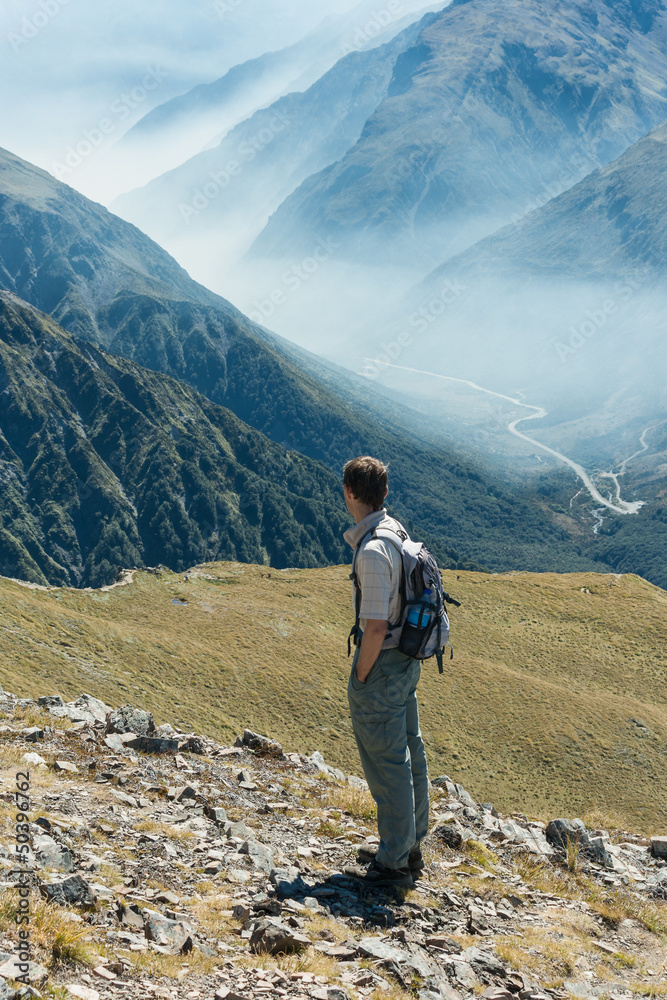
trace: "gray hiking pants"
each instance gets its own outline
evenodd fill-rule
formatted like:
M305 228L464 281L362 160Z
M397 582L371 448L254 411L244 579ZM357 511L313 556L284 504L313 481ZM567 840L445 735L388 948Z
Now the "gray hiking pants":
M429 783L424 745L420 731L416 693L421 667L420 661L410 658L395 649L381 651L366 681L362 684L356 677L357 648L348 685L348 694L352 724L365 777L377 806L378 828L380 843L377 855L378 862L386 867L397 868L407 866L409 851L425 837L428 831L429 803Z

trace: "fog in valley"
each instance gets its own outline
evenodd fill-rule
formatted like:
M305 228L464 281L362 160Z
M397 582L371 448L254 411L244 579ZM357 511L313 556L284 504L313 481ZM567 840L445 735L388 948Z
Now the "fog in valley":
M606 71L607 105L590 97L601 78L593 41L577 82L560 82L554 56L540 78L525 47L542 45L537 26L513 38L511 18L502 44L479 27L486 10L503 18L499 5L458 4L447 22L444 4L402 0L291 2L287 0L199 0L185 8L175 0L155 6L14 0L3 6L3 93L15 96L3 109L3 144L139 227L173 255L195 279L226 298L264 328L349 371L413 410L420 432L455 443L521 480L560 469L596 498L572 464L584 467L607 504L648 502L661 494L664 468L666 303L663 170L667 92L649 88L640 68L629 71L640 51L665 52L665 12L640 27L619 7L619 69ZM471 38L489 39L489 80L462 81L475 62L449 40L466 17ZM560 30L575 37L581 9L565 3ZM533 144L507 124L524 115ZM449 75L428 90L440 56Z

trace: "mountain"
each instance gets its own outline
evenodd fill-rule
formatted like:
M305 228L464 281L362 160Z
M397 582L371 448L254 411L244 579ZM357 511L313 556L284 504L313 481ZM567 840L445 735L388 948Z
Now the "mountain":
M186 254L209 255L220 269L221 257L233 263L240 258L273 212L302 180L341 157L357 140L365 122L385 94L398 56L413 44L423 27L436 16L432 13L396 35L390 42L366 51L354 51L345 56L303 93L297 92L284 96L231 129L218 144L204 151L145 186L115 200L112 209L176 251L183 241ZM179 149L197 146L179 131ZM155 148L162 152L163 144L156 137Z
M526 211L532 199L564 190L594 168L608 162L667 116L667 22L663 5L655 0L621 0L617 3L540 0L507 3L500 0L459 0L442 11L397 61L387 95L367 121L359 139L341 159L308 179L282 204L252 248L257 257L287 258L306 253L318 238L329 236L341 243L339 254L359 262L405 262L417 259L427 269Z
M319 25L296 43L235 65L217 80L197 85L185 93L166 101L147 113L118 142L111 153L110 164L122 173L122 184L134 188L178 166L208 146L220 141L228 131L259 109L265 108L290 91L304 91L332 67L346 51L378 44L400 29L408 17L416 17L419 10L428 8L421 0L404 0L379 10L374 0L364 0L346 11L327 15Z
M558 408L583 413L613 391L641 392L647 406L658 411L666 405L662 375L667 347L665 320L667 260L667 196L663 182L667 167L667 124L661 124L609 164L593 172L564 193L444 263L414 289L396 322L396 330L405 322L420 334L412 355L423 363L446 337L451 368L462 374L474 370L477 376L508 384L528 384ZM463 290L438 317L432 307L447 287ZM632 337L631 359L625 346Z
M470 458L451 445L433 444L407 426L414 423L408 411L389 405L364 382L329 368L325 379L318 375L326 366L270 336L223 300L196 283L163 250L137 230L45 173L6 152L0 158L0 285L53 316L70 333L146 367L181 379L284 447L320 461L339 476L344 461L354 454L375 453L392 464L392 508L410 529L426 539L444 564L462 567L591 569L594 555L584 551L533 494L525 496L476 467Z
M667 273L667 193L664 182L667 165L667 122L663 122L610 163L592 172L571 188L515 222L476 244L433 272L422 286L424 291L450 273L475 270L518 271L527 276L610 282L625 272L643 265L647 270L647 280L664 278Z
M8 293L0 292L0 377L3 405L0 415L0 464L4 486L0 503L0 573L37 582L82 586L112 583L118 567L163 564L180 571L195 562L215 556L274 565L320 565L344 558L342 532L347 524L338 478L320 464L275 444L185 384L109 354L71 336L47 316Z

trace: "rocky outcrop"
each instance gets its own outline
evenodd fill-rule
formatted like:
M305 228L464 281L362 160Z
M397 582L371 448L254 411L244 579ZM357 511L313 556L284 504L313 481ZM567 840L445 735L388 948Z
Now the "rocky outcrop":
M246 731L232 748L163 725L150 736L139 735L128 726L149 730L148 714L129 706L70 728L58 728L64 705L53 697L36 702L3 693L1 738L9 753L31 770L30 843L25 867L31 873L33 907L40 896L51 906L53 933L34 947L29 972L32 990L64 986L70 996L143 1000L146 996L170 998L360 1000L398 990L421 1000L463 1000L481 994L485 1000L565 1000L553 980L541 984L531 969L508 959L507 941L518 956L521 941L553 937L558 906L590 934L589 959L584 944L568 990L590 999L611 987L597 977L591 956L607 957L615 996L651 977L614 958L631 950L657 958L661 944L629 914L667 898L667 862L660 856L663 838L619 837L563 818L544 824L520 814L504 816L445 775L433 782L434 820L423 849L427 865L412 892L369 891L348 872L355 855L369 860L378 840L356 805L365 783L329 767L320 755L274 753L274 740ZM16 931L6 923L0 933L0 997L34 996L16 981L18 946ZM601 897L618 889L629 915L617 929L590 917L596 913L577 889L582 875ZM95 956L68 967L53 961L54 949L65 947L68 926L90 944ZM142 754L131 742L110 746L109 720L116 730L127 724L132 738L172 741L176 748ZM18 865L14 843L5 837L0 844L0 886L11 891ZM15 711L28 708L45 711L39 755ZM541 872L549 892L531 882L530 871ZM580 845L573 861L572 838Z

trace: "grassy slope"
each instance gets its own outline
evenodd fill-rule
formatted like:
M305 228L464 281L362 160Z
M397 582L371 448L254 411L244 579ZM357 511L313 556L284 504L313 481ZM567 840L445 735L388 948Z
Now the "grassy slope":
M441 679L434 664L426 664L420 691L422 722L433 775L445 771L466 784L478 799L493 801L501 810L526 809L538 815L604 812L621 824L656 828L667 821L667 793L662 779L667 763L667 664L664 653L667 594L635 576L524 574L445 573L445 586L463 601L452 626L456 655ZM205 575L189 579L167 572L160 578L139 571L133 584L108 591L34 590L0 578L0 684L25 696L56 692L70 698L86 690L115 705L127 700L152 709L158 719L230 739L245 725L269 732L291 750L321 750L331 762L359 771L347 710L345 639L350 617L347 571L344 567L265 573L267 568L218 562L199 569ZM189 601L187 607L171 604L176 597Z

